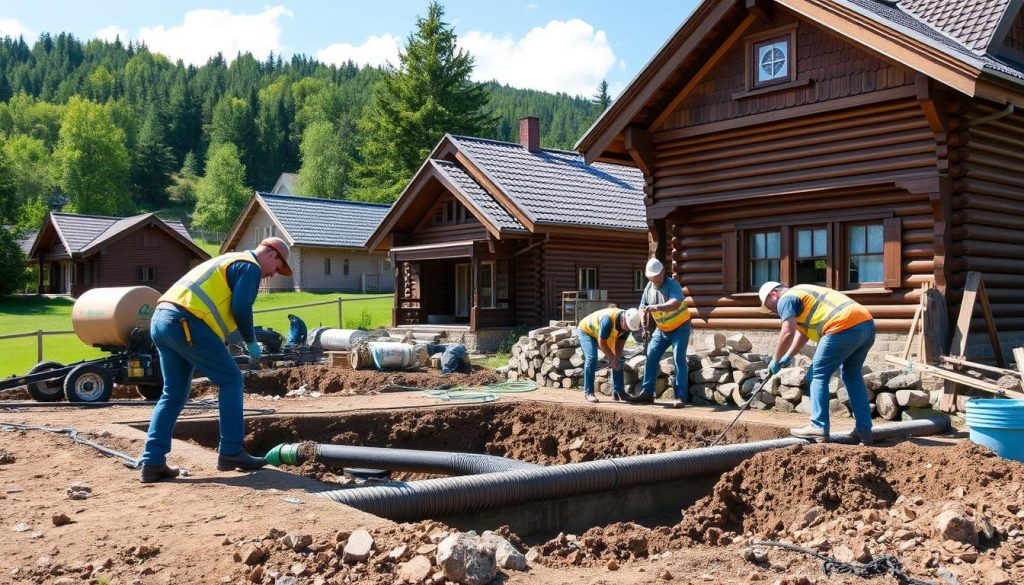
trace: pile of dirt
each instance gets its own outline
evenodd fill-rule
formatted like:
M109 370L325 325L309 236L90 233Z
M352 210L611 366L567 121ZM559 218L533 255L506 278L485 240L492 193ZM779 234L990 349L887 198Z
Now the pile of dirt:
M246 372L244 382L245 392L271 396L284 396L290 391L305 387L307 391L328 394L361 395L373 395L397 387L434 388L444 386L482 386L499 381L497 374L489 368L475 367L471 374L454 373L443 375L440 371L424 369L404 372L382 372L374 370L360 370L322 365L307 365ZM217 386L206 381L194 383L192 397L194 398L217 393Z
M683 520L675 526L650 529L627 522L589 530L581 535L560 535L538 547L539 561L549 566L596 565L633 558L650 558L671 550L695 545L734 546L753 540L788 541L846 561L865 562L885 556L900 557L907 571L918 578L934 578L949 574L966 583L1024 583L1024 465L997 457L988 449L966 442L939 449L904 442L888 448L847 447L835 445L801 446L758 454L721 478L711 494L683 511Z

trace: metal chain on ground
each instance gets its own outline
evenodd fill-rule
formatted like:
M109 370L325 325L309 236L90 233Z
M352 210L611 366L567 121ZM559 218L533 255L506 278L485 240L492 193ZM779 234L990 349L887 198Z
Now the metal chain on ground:
M891 575L904 585L937 585L933 583L913 578L905 572L899 559L894 556L887 556L879 557L866 564L841 562L833 557L823 555L810 549L788 543L775 541L755 541L750 543L748 547L759 546L771 546L812 556L822 561L822 571L827 577L836 574L849 574L864 578L882 575Z
M0 431L15 430L35 430L58 434L67 435L73 442L94 448L102 453L119 459L128 467L133 469L138 468L141 464L141 460L104 446L79 436L79 430L72 428L55 428L4 422L0 421Z

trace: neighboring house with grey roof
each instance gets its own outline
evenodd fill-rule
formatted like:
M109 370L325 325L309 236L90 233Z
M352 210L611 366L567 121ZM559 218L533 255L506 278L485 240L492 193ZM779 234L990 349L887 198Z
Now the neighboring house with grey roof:
M644 211L642 174L634 169L601 163L586 165L579 153L539 148L540 127L537 117L520 120L520 144L446 134L427 159L368 241L370 250L389 250L397 269L396 300L393 325L415 329L432 324L453 333L462 329L472 334L465 340L481 349L490 349L506 330L517 325L536 326L561 317L562 292L592 290L591 295L620 305L637 304L643 280L642 269L647 257L647 226Z
M32 242L27 254L28 261L39 268L39 292L51 294L66 294L76 297L93 287L149 286L162 292L194 266L210 257L196 245L181 222L161 219L152 213L123 218L51 212Z
M294 273L289 277L279 275L263 280L264 290L283 291L392 292L394 279L391 265L385 252L370 253L366 247L367 240L389 209L388 205L352 201L292 196L257 192L252 197L236 221L221 248L222 252L252 249L264 238L274 236L281 237L290 245L292 256L289 261Z
M881 355L904 346L925 284L945 294L952 324L975 272L981 273L1005 350L1024 343L1024 111L1024 0L704 0L575 146L585 159L640 168L646 181L646 212L657 257L671 260L674 276L683 284L694 327L729 334L739 332L766 343L754 351L769 351L764 331L778 328L777 318L760 313L757 290L764 282L825 285L845 292L872 312L879 333L871 365L882 365ZM939 352L961 354L944 334L928 329L925 357L935 361ZM987 337L977 335L976 357L992 357Z
M296 173L281 173L274 186L271 192L272 194L287 195L298 195L296 188L298 176Z

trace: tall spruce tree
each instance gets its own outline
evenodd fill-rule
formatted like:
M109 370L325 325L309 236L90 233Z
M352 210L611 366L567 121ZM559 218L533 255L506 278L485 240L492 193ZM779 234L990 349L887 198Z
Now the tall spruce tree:
M475 135L491 135L497 126L497 118L487 110L489 93L484 85L470 80L474 63L473 56L458 48L454 29L442 20L444 9L438 2L430 2L426 18L418 17L415 32L408 37L404 51L400 52L398 67L388 66L373 89L373 100L365 112L360 125L364 140L361 150L363 162L359 168L360 186L353 197L365 200L393 201L444 133Z
M150 106L139 134L132 167L132 188L137 200L154 209L160 208L167 202L168 196L166 189L171 183L170 175L175 165L174 155L170 147L165 145L164 130L155 106Z
M607 80L602 80L598 87L598 91L595 95L592 101L595 110L595 114L599 116L611 105L612 100L608 92L608 85Z

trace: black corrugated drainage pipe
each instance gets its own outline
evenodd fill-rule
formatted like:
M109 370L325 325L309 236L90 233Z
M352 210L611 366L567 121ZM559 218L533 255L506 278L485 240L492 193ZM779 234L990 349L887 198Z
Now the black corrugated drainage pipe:
M464 475L494 473L535 468L539 465L496 456L460 453L339 445L316 444L312 459L333 468L354 467L365 467L395 471ZM283 444L272 448L265 458L273 465L285 464L301 465L306 461L299 444Z
M810 443L798 438L779 439L703 448L667 453L637 456L468 476L423 480L400 485L365 487L321 492L316 495L395 521L409 521L472 512L528 502L540 501L723 473L759 452ZM949 430L949 420L946 416L875 427L875 441L939 434ZM834 434L829 438L835 443L856 443L850 436ZM381 466L376 462L366 462L367 466Z

